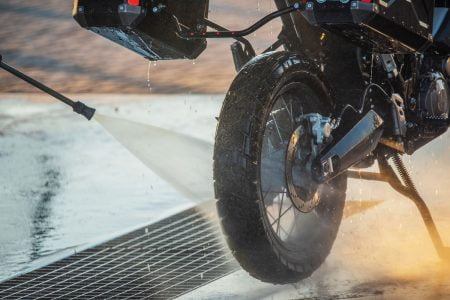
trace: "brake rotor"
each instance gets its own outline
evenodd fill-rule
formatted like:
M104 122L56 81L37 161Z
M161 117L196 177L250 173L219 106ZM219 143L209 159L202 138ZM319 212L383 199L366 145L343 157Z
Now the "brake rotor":
M304 213L310 212L319 204L320 198L318 191L319 185L313 178L312 173L312 164L316 154L313 137L309 133L307 122L299 126L292 134L287 149L285 173L286 177L286 182L290 198L294 206L300 211Z

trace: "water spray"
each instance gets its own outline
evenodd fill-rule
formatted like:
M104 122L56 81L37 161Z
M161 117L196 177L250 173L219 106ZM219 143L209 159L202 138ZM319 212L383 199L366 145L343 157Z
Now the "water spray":
M0 68L3 69L73 108L74 112L78 113L90 120L95 116L96 121L139 160L165 180L181 194L196 203L200 203L214 198L212 176L212 160L213 146L207 142L188 136L157 127L98 114L95 109L88 106L81 102L76 102L3 62L0 54ZM182 156L176 149L183 149Z
M44 92L57 99L73 108L73 111L84 116L86 119L91 120L94 115L96 110L90 107L79 101L74 101L67 97L36 80L23 73L11 66L2 61L2 56L0 53L0 68L1 68L15 76L21 79Z

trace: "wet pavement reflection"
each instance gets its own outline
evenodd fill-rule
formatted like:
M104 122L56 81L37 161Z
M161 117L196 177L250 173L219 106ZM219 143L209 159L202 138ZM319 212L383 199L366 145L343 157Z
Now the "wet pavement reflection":
M0 220L2 228L6 228L0 236L0 280L27 267L31 260L75 246L98 240L100 236L117 232L152 220L165 211L175 208L179 210L193 204L182 191L178 192L129 153L99 126L72 119L56 106L27 103L22 104L31 112L25 116L17 116L12 108L15 104L2 101L0 105L4 113L16 118L1 118L0 161L2 168ZM274 286L257 281L241 270L185 295L185 299L219 298L272 299L339 299L356 298L379 299L441 299L450 297L450 264L439 260L419 213L413 202L397 193L384 183L350 179L349 183L347 203L338 237L328 259L311 277L294 285ZM157 97L150 99L145 98L134 101L120 99L100 106L107 113L114 116L164 127L180 134L192 135L211 144L221 97L193 96L167 99ZM446 245L450 245L450 180L448 176L450 137L448 133L405 160L419 191L427 202ZM58 117L51 121L43 121L38 117L49 110ZM26 118L27 122L7 127L12 122L19 117ZM177 179L182 178L183 170L175 170L172 165L170 172L177 171ZM214 218L214 207L208 207L208 213ZM75 136L69 133L75 130L81 134ZM188 149L195 152L195 142ZM210 191L205 189L204 199ZM194 175L189 173L191 183ZM70 126L62 129L61 124Z

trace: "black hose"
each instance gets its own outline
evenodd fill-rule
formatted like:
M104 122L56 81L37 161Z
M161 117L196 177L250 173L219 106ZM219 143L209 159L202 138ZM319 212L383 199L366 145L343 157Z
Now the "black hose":
M371 88L374 87L378 88L388 99L390 98L387 92L379 85L375 83L369 83L371 84L367 85L363 93L363 95L361 99L360 107L361 108L357 109L352 105L350 104L346 104L341 111L338 118L337 118L335 123L334 128L337 128L339 126L343 116L347 110L351 109L352 110L356 113L358 114L362 114L364 110L365 105L368 94Z
M216 38L234 38L243 37L248 35L254 32L272 20L281 16L297 11L304 9L305 5L301 3L297 2L290 6L279 10L272 13L264 17L249 27L245 29L236 31L232 31L226 30L227 31L199 32L185 32L181 31L180 25L178 34L181 38L188 39L193 39Z

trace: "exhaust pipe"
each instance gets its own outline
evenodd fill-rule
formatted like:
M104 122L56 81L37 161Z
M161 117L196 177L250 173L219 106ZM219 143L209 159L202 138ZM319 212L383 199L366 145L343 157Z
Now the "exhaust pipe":
M354 127L333 146L320 156L317 162L316 169L319 172L316 172L317 182L324 182L329 180L340 174L365 157L373 151L377 147L383 132L383 120L374 110L370 110Z
M1 68L15 76L23 80L33 86L48 94L73 108L73 111L84 116L87 120L91 120L94 115L96 110L90 107L79 101L76 102L61 94L52 89L38 81L30 77L16 69L3 62L1 54L0 56L0 68Z

